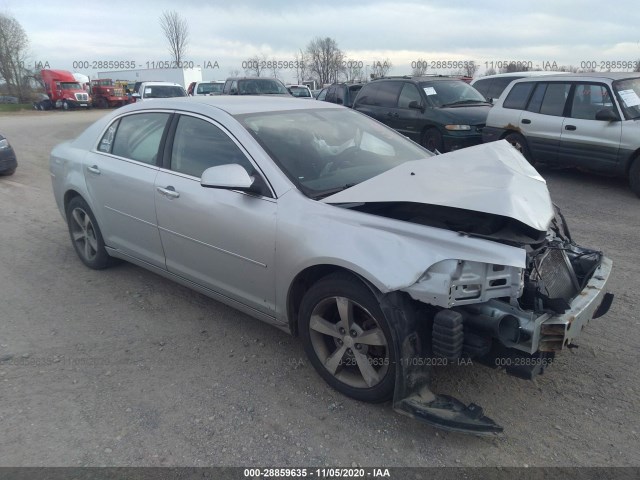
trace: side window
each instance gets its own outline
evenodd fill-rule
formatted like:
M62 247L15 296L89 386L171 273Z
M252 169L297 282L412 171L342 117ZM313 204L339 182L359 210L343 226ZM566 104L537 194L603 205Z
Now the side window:
M204 120L188 116L180 116L176 130L172 150L170 168L174 171L200 178L203 171L210 167L228 164L238 164L245 168L249 174L253 174L254 167L244 154L225 132L216 126Z
M98 150L105 153L111 153L116 130L119 122L119 119L110 125L100 141L98 146Z
M535 89L527 107L527 110L531 112L538 113L540 112L540 108L542 104L542 101L545 95L546 90L548 83L538 83Z
M379 84L371 83L364 86L357 97L357 105L375 105L375 99L377 95L377 91Z
M403 82L395 82L383 81L385 82L380 82L377 95L376 97L375 104L379 106L386 107L395 108L397 104L398 97L403 84Z
M490 98L495 99L499 98L502 93L511 82L517 79L513 77L505 77L503 78L495 78L487 91L486 97Z
M327 93L327 89L325 88L321 90L317 97L317 100L322 101L324 101L326 98Z
M612 108L613 105L610 94L606 86L599 84L579 84L575 86L570 117L579 119L595 120L596 113L600 110L607 108Z
M547 87L540 109L540 113L548 115L559 116L563 115L565 105L571 85L563 83L550 83Z
M409 104L413 101L417 102L418 104L422 104L420 94L416 86L410 83L404 83L399 97L398 104L398 108L409 108Z
M517 109L521 110L525 108L531 92L535 84L531 82L525 82L521 83L515 84L508 94L506 98L503 103L503 108Z
M326 95L325 101L333 103L336 103L336 87L335 85L330 87L329 88Z
M489 98L489 91L491 86L492 80L493 79L481 79L477 81L472 85L472 86L482 94L485 98Z
M142 113L128 116L121 118L114 137L111 153L115 155L149 164L155 165L162 136L168 119L170 115L167 113Z
M337 87L336 88L336 103L343 105L345 104L345 88L341 86Z

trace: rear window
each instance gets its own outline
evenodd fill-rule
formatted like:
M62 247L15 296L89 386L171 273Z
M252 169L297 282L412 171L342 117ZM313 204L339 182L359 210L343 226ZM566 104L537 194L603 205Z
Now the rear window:
M557 116L562 116L564 111L565 105L571 86L569 83L550 83L547 87L540 109L540 113L543 114Z
M518 109L525 109L528 100L531 92L535 84L532 82L525 82L514 85L508 94L503 104L503 108Z
M379 82L371 83L363 87L357 97L358 104L365 105L370 105L394 108L397 104L397 100L403 83L395 81L383 81Z
M144 91L144 98L148 99L151 98L164 98L183 97L187 96L183 88L178 86L164 85L153 85L149 86L145 86Z

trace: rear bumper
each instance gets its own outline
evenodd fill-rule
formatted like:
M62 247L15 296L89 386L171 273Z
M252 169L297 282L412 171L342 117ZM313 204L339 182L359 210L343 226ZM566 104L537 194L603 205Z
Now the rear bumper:
M7 172L14 171L17 167L17 158L12 148L8 148L6 149L0 150L0 174Z

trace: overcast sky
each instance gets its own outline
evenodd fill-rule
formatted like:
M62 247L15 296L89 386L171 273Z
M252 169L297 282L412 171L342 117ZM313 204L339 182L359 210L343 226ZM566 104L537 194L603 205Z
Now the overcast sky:
M234 70L242 71L242 61L256 55L283 61L293 60L295 52L315 37L332 37L351 60L361 61L366 65L389 58L394 66L392 74L411 73L411 63L421 58L431 61L476 61L484 71L487 62L522 61L541 67L553 64L581 66L584 62L596 62L640 59L640 9L637 0L618 0L614 2L548 0L528 1L484 0L470 1L442 0L397 2L370 0L311 1L247 0L227 1L183 0L179 1L151 0L60 1L48 2L17 0L0 0L0 12L13 16L21 23L30 40L32 61L48 62L51 67L95 75L94 69L73 69L73 61L134 60L142 69L150 62L169 60L170 56L159 23L159 18L164 10L176 10L189 22L190 34L187 57L198 65L217 62L220 68L203 71L205 79L224 79ZM430 71L434 73L451 73L447 70ZM291 80L283 70L283 79Z

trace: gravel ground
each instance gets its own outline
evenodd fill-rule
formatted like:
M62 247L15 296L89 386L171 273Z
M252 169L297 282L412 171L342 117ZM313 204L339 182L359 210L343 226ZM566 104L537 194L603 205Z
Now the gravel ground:
M609 315L591 322L577 343L579 348L560 353L552 367L531 383L479 365L438 368L436 390L479 405L506 429L504 435L482 438L443 432L394 413L389 404L368 405L341 396L326 385L308 363L298 340L232 309L126 262L105 271L89 271L76 257L52 196L47 157L54 144L74 136L105 112L83 112L30 112L0 116L0 131L9 138L18 154L19 168L13 177L0 177L0 466L245 466L249 465L298 466L640 466L640 379L638 361L640 334L636 287L640 287L640 200L627 189L626 182L571 170L542 170L555 201L563 210L579 243L603 250L615 263L609 289L617 295Z

